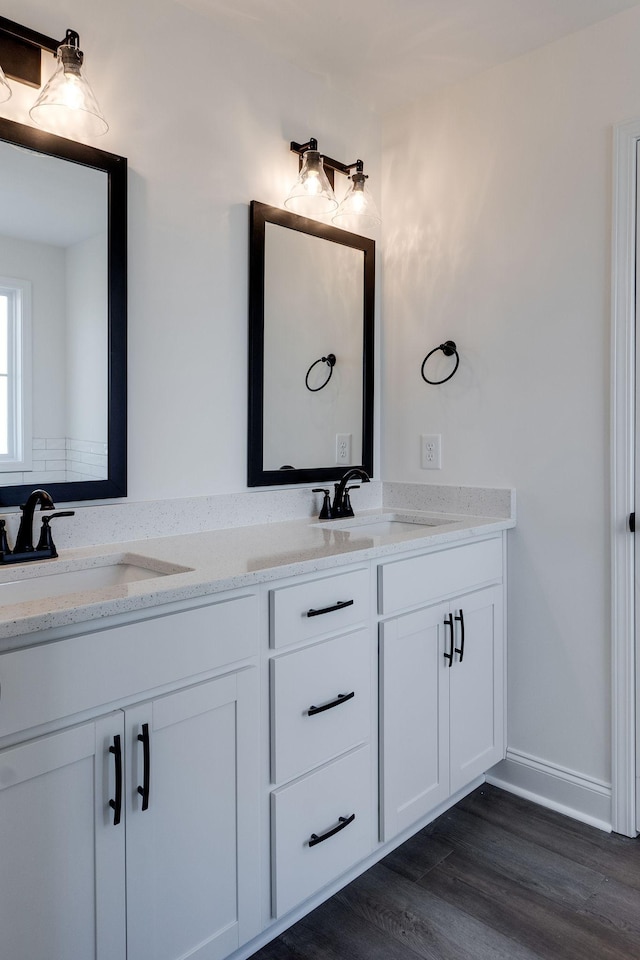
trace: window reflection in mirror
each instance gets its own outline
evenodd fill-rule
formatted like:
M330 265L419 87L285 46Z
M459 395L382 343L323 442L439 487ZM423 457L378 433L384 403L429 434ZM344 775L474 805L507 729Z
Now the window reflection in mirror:
M31 422L31 284L29 280L0 277L0 483L15 471L31 470L32 435Z

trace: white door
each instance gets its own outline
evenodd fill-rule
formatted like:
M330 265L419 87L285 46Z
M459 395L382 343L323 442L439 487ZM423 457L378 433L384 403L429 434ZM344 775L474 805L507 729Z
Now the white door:
M451 627L445 628L445 619L449 614L449 604L439 604L421 611L392 619L381 625L380 652L380 708L381 742L380 763L381 839L388 840L436 807L449 795L449 745L448 736L449 690L448 675L451 671L444 654L449 652L452 640Z
M125 956L125 840L124 811L119 819L109 801L117 805L116 766L120 765L123 748L123 715L119 712L0 751L0 955L8 960L124 960Z
M465 786L503 758L503 736L502 615L501 588L490 588L458 599L452 603L456 640L453 666L449 672L450 688L450 789L452 794Z
M640 123L640 118L618 124L614 127L614 167L612 277L613 297L612 358L612 414L611 529L612 619L611 630L612 678L612 793L611 816L613 830L630 837L636 836L640 821L637 787L640 768L640 744L636 735L640 690L637 662L640 654L636 612L640 609L638 538L629 532L629 515L640 506L640 478L637 457L640 420L638 413L640 398L636 385L640 382L640 352L637 346L640 309L639 258L640 191L638 187Z
M640 503L640 444L638 436L640 421L640 391L637 386L640 381L640 338L638 334L640 313L640 283L636 282L635 325L636 332L635 343L636 347L635 368L636 373L635 380L636 387L635 402L635 496L636 514L639 514L638 507ZM640 662L640 640L636 614L635 647L636 682L635 687L636 761L635 766L636 788L635 792L636 810L636 829L640 832ZM636 145L636 271L636 277L640 277L640 141ZM636 534L634 541L635 595L635 609L640 612L640 534ZM640 522L640 514L635 520Z
M249 734L239 705L248 671L218 678L125 710L129 782L127 792L127 900L128 960L173 960L190 957L200 960L219 960L239 946L240 938L239 922L237 784L242 781L243 741ZM250 799L257 804L257 792Z

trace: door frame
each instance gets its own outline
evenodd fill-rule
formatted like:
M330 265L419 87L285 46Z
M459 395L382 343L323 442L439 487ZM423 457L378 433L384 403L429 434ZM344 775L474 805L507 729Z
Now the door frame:
M635 381L636 377L635 340L637 230L636 222L637 196L637 155L640 138L640 118L615 125L613 134L612 271L611 394L611 535L612 727L612 830L628 836L636 837L636 689L634 537L629 528L629 514L635 510Z

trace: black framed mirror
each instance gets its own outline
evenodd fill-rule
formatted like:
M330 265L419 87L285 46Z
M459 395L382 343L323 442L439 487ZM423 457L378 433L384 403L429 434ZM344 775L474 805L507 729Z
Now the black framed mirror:
M45 487L55 502L125 497L127 482L127 159L0 118L0 506L20 505L34 487Z
M350 466L360 466L373 475L375 241L253 200L250 207L248 486L259 486L338 480Z

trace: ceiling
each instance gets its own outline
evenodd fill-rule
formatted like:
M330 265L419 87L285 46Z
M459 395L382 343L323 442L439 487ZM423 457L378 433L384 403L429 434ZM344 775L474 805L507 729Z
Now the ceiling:
M289 61L312 72L329 77L334 84L367 100L368 105L382 112L418 98L439 87L459 81L639 4L640 0L368 0L350 4L344 0L176 0L182 4L219 22L223 21L246 38L262 44Z

